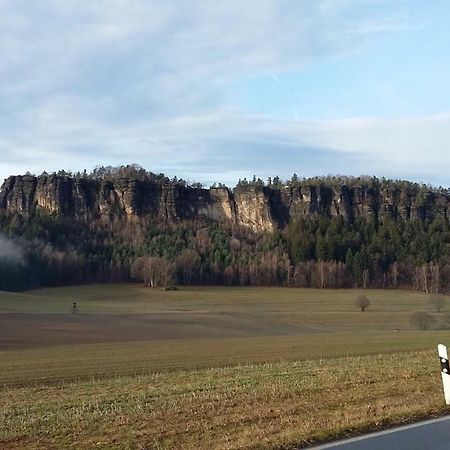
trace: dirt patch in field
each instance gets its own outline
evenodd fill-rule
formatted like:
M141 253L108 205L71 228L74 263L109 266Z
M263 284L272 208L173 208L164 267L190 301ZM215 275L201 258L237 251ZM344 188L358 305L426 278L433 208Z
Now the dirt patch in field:
M203 313L164 313L133 315L101 314L12 314L0 314L0 349L54 345L115 342L143 341L150 340L208 338L241 337L280 335L289 335L318 332L315 328L299 327L281 323L275 323L261 317L223 313L219 314Z

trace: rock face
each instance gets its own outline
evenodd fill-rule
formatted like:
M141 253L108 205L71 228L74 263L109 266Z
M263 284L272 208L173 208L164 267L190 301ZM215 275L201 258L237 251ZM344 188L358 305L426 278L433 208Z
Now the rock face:
M273 230L278 218L272 214L273 212L271 206L270 197L265 189L257 187L240 188L240 187L234 190L234 198L236 206L236 223L239 225L256 230L263 231L273 231Z
M20 214L31 218L34 214L46 213L81 220L105 216L126 218L131 217L150 217L168 224L203 218L249 228L255 231L271 231L285 226L292 220L311 215L341 216L349 223L360 217L381 221L388 217L395 219L431 219L437 215L447 217L450 201L448 194L430 190L421 190L416 185L406 184L404 188L379 188L372 185L345 186L310 185L303 183L278 189L260 186L238 186L232 191L225 187L205 189L188 187L174 182L161 182L128 178L118 178L106 181L88 178L73 178L66 176L52 175L38 176L25 175L8 177L0 188L0 209L9 214Z

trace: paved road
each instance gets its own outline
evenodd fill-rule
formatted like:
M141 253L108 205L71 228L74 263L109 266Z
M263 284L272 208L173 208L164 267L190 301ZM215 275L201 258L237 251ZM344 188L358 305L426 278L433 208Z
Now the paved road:
M314 447L310 450L334 449L337 450L382 450L386 449L399 450L450 450L450 416L439 418L387 430L349 439Z

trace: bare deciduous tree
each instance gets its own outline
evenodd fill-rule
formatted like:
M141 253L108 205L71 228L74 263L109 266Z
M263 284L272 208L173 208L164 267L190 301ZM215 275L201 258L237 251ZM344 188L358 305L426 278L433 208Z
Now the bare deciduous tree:
M361 295L357 297L356 302L356 306L358 307L364 312L366 308L370 305L370 300L365 295Z
M430 302L437 312L439 312L444 309L446 302L446 298L442 295L435 294L430 296Z
M180 252L176 258L176 266L178 270L181 274L183 284L187 285L191 284L192 278L193 273L200 261L200 257L196 250L189 249L185 249Z
M164 258L160 257L144 256L136 259L133 263L131 269L131 275L133 278L142 280L147 287L168 287L173 284L174 264Z
M434 322L434 318L429 314L425 312L420 311L416 311L418 312L413 313L410 320L411 324L421 330L426 330L430 328L433 324Z

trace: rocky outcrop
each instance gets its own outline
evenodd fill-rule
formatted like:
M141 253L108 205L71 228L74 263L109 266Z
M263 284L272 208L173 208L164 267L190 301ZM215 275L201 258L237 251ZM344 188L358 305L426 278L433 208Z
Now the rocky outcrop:
M213 220L222 221L227 221L233 224L237 223L236 222L236 206L233 195L228 188L219 187L221 188L212 188L209 190L210 196L210 201L207 206L206 214L205 215Z
M423 188L411 183L400 187L386 183L381 187L370 183L351 186L309 185L305 182L276 189L266 186L250 185L237 187L232 191L225 187L205 189L189 187L176 182L147 180L125 177L103 180L86 177L75 178L64 175L44 175L37 177L26 175L9 177L0 188L0 210L8 214L18 214L31 217L36 214L46 213L85 221L97 217L113 217L128 218L150 217L169 225L184 220L208 219L248 228L258 231L269 231L286 226L291 220L313 215L341 216L349 223L360 217L381 221L388 217L397 220L419 219L424 220L431 219L437 215L447 217L450 201L448 193Z
M38 210L49 212L53 214L68 214L72 211L74 211L74 198L73 194L74 180L67 178L55 176L48 177L39 177L36 181L36 190L34 194L34 201ZM34 204L31 197L29 204L31 206ZM31 213L33 209L30 209L26 212Z
M177 206L179 202L179 187L175 185L164 185L161 190L161 194L159 200L159 204L158 215L160 220L169 223L174 223L178 221L178 210Z
M234 198L236 206L236 223L241 226L261 231L272 231L278 222L278 218L276 215L272 215L270 196L267 191L261 187L252 187L241 188L241 187L236 188L234 194Z
M0 208L6 210L23 214L27 214L34 209L35 195L36 191L37 179L31 176L16 177L14 176L6 179L0 191Z

